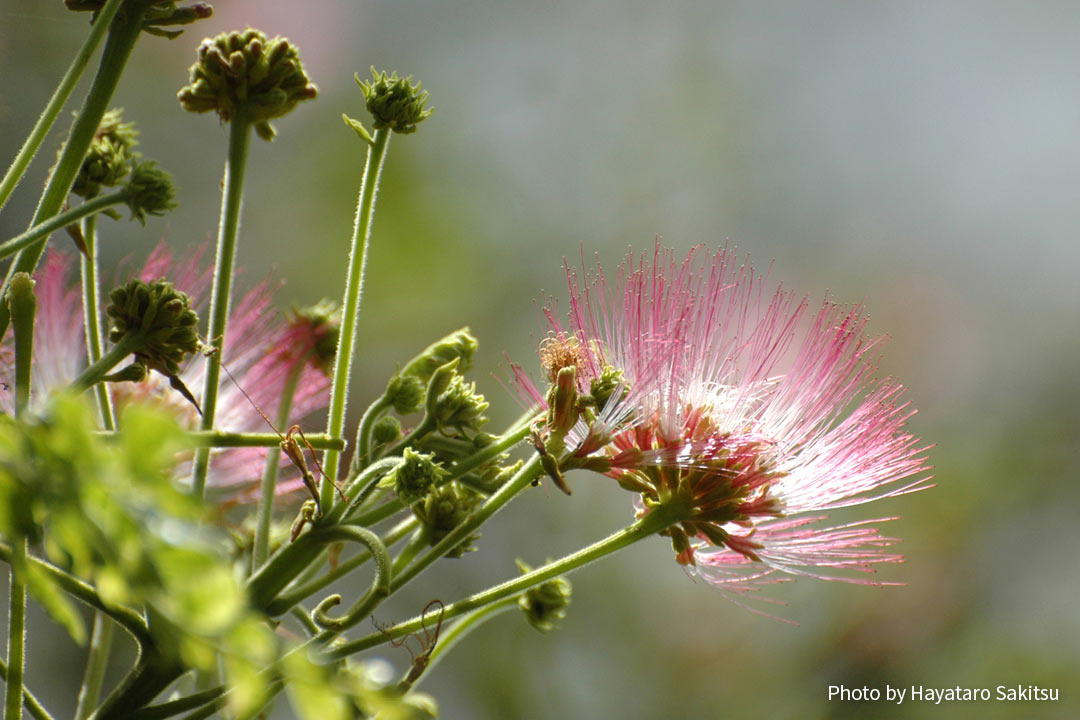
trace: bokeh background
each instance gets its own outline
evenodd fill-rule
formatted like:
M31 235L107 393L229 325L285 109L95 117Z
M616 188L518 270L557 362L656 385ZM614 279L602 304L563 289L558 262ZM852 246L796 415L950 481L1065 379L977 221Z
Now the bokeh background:
M908 586L883 590L803 580L777 589L796 628L748 613L683 573L661 540L646 542L575 576L573 606L561 631L542 637L511 613L472 634L424 683L448 718L1073 717L1080 715L1080 482L1080 281L1080 5L1067 2L613 2L404 2L228 0L176 41L142 38L115 100L141 128L142 150L176 175L183 210L146 225L103 221L104 266L143 258L160 238L181 249L214 237L227 130L214 117L185 114L174 100L202 36L249 25L296 40L321 96L277 123L278 139L253 145L239 255L243 287L270 273L287 281L280 305L338 295L365 150L339 118L364 112L351 73L375 66L417 76L431 92L436 114L413 135L391 141L371 250L352 408L358 413L398 364L444 332L468 323L482 343L475 376L491 401L495 428L513 418L519 407L491 375L503 372L503 352L531 365L540 330L532 302L542 291L563 292L562 257L598 256L611 268L629 247L735 244L791 289L869 304L873 332L891 336L881 370L902 377L919 412L910 428L931 442L938 488L867 510L904 516L889 531L904 538L907 563L885 571ZM446 602L515 574L514 556L537 563L597 539L629 520L629 497L592 477L579 476L571 499L547 487L526 494L486 527L480 551L440 567L399 603L379 609L387 621L411 616L437 593ZM0 158L7 164L87 31L87 16L67 12L59 0L1 0L0 5ZM1057 704L863 705L828 701L828 685L885 687L1049 686L1061 689ZM56 643L32 645L29 683L62 718L71 712L84 655L56 634ZM57 132L0 219L4 238L23 230L62 132ZM380 656L401 668L408 654L390 650ZM31 631L47 633L48 621L37 615Z

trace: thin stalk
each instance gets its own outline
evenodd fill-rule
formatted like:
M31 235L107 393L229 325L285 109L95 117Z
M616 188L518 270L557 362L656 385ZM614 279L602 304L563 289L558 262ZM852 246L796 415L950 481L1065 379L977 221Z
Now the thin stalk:
M240 105L231 119L227 159L224 172L224 187L219 225L208 335L209 344L218 351L208 357L202 403L202 430L211 430L214 426L222 356L228 319L231 285L241 210L244 179L252 126L245 108ZM196 452L192 477L192 493L198 497L204 497L209 461L209 448L200 448Z
M107 110L124 68L141 32L145 14L151 0L124 0L124 13L117 13L109 27L107 40L94 79L40 200L30 227L37 225L59 213L66 199L104 114ZM0 294L17 272L33 273L44 250L45 240L40 240L19 252L10 266ZM10 318L7 308L0 304L0 339L6 332Z
M129 715L129 720L163 720L181 713L195 709L220 698L224 692L224 688L220 686L202 692L198 692L175 700L145 707Z
M114 625L102 612L95 612L87 662L81 687L79 692L75 716L77 720L88 718L99 703L101 691L112 645Z
M685 513L682 508L661 506L653 509L650 513L633 524L616 532L602 540L556 561L547 564L528 573L446 606L442 615L444 621L517 595L530 588L558 576L567 574L612 553L663 530L681 520ZM323 660L332 661L344 659L350 655L422 629L425 620L421 615L410 620L351 642L339 645L323 654Z
M111 22L123 0L107 0L91 27L90 32L41 114L38 120L0 183L0 209L4 205L23 176L26 170L80 79L97 47L107 31Z
M541 460L539 455L534 455L510 480L491 496L479 507L468 514L464 520L440 541L399 574L394 576L390 592L395 592L468 537L481 525L530 484L541 473Z
M396 575L402 571L416 556L424 546L428 544L427 531L425 527L421 527L416 529L409 541L399 554L394 559L392 567L392 574Z
M485 622L502 613L518 607L518 597L511 596L472 611L450 627L447 631L440 634L438 641L428 658L428 663L422 675L410 685L410 689L414 690L448 652L467 635Z
M23 682L25 651L25 619L26 597L25 570L27 559L27 540L21 539L13 542L10 575L10 585L7 660L8 673L5 694L5 720L20 720L23 700Z
M21 718L23 699L23 680L25 657L26 580L28 556L26 537L13 539L10 563L9 608L7 656L8 675L5 694L5 720L17 720ZM19 418L26 413L29 405L33 350L34 318L36 310L36 299L33 289L33 282L27 274L15 276L2 303L9 307L14 328L15 352L15 417Z
M252 562L252 573L265 563L269 555L270 533L272 521L274 494L280 466L280 457L278 452L270 451L267 456L261 483L261 488L257 512L257 522L255 532ZM307 360L306 354L294 362L286 377L276 419L276 427L287 427L294 397Z
M37 720L54 720L53 718L32 693L24 687L23 690L23 704L31 716ZM0 678L7 680L7 664L0 660Z
M134 639L142 646L148 645L150 641L149 629L143 616L132 608L111 603L107 606L93 587L76 577L45 561L28 555L28 562L47 577L49 581L68 594L92 608L106 614L131 634ZM16 551L10 546L0 542L0 559L12 566Z
M279 446L282 440L280 435L273 433L244 433L213 430L204 430L200 431L191 431L185 434L196 446L207 448L265 447ZM332 438L321 434L306 434L306 439L315 449L322 449L335 448L340 450L345 448L345 442L339 438Z
M97 383L125 358L144 344L145 339L141 334L132 332L126 335L96 362L89 366L72 382L70 389L75 392L82 392Z
M84 219L82 230L86 251L81 260L81 282L83 297L84 321L88 364L92 365L101 359L103 352L103 345L100 326L100 288L96 247L96 217L91 216ZM95 389L103 428L110 432L116 429L115 416L108 390L103 383L99 383Z
M92 365L102 358L102 340L100 330L99 299L100 295L96 246L96 216L88 216L82 222L82 230L86 251L81 260L81 281L83 296L84 320L88 363ZM98 704L112 646L114 625L102 612L95 611L87 662L78 698L75 718L80 720L87 718ZM94 387L103 427L108 432L116 430L115 417L110 397L105 383L99 383Z
M126 189L121 189L107 194L97 196L73 208L33 226L26 231L12 239L0 244L0 259L10 256L37 242L42 240L58 230L100 212L109 207L125 202L131 193Z
M384 394L369 406L362 417L356 435L356 446L354 450L354 467L362 467L366 465L370 456L371 435L375 422L393 405Z
M320 629L312 619L308 611L299 605L295 605L290 609L290 613L301 625L310 638L320 633Z
M368 245L371 233L375 201L381 172L390 135L390 129L376 130L368 150L359 197L349 258L349 264L342 306L342 319L337 350L335 357L327 435L342 438L352 361L355 351L356 330L365 271ZM322 464L327 475L334 480L338 477L340 453L336 451L326 451ZM321 495L321 506L325 512L334 505L334 483L324 483Z

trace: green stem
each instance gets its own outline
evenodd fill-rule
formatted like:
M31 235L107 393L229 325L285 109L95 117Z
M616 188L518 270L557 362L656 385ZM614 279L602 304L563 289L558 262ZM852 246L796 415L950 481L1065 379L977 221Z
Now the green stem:
M635 523L614 533L603 540L511 580L446 606L442 616L445 621L518 594L534 586L558 576L567 574L612 553L663 530L681 520L685 513L682 508L662 506L654 509ZM422 629L424 622L423 617L417 617L393 627L338 646L324 653L323 658L330 661L339 660L358 652Z
M209 344L218 351L207 358L205 383L202 398L202 430L213 430L220 376L220 368L228 319L231 285L241 210L244 178L252 127L246 108L239 106L231 119L227 159L224 172L224 187L219 225L208 335ZM192 478L192 493L199 498L204 497L209 461L209 448L200 448L196 453Z
M365 466L369 460L370 454L371 433L375 423L392 404L384 394L369 406L362 417L357 432L354 453L353 466L359 468Z
M151 0L124 0L124 13L117 13L109 27L108 36L95 77L41 198L29 227L37 225L60 212L97 130L101 120L109 105L123 70L141 32L145 14ZM4 288L16 272L33 272L44 250L45 242L41 240L19 252L9 268ZM10 319L7 309L0 304L0 339L4 336Z
M128 720L162 720L187 711L195 709L221 698L224 693L224 688L219 686L205 691L199 692L171 701L145 707L129 715Z
M264 564L269 556L270 535L273 513L274 494L280 467L280 454L272 450L267 456L261 483L261 488L257 512L257 522L255 532L252 562L252 573ZM278 428L287 427L294 397L307 360L306 355L294 362L286 377L278 409L276 424Z
M511 596L472 611L455 623L445 632L441 633L435 646L428 659L428 663L422 675L410 686L414 691L426 675L427 676L443 657L447 653L463 638L486 621L504 612L518 607L518 597Z
M275 433L244 433L215 430L203 430L201 431L191 431L185 434L196 446L208 448L262 447L278 447L282 441L282 437ZM335 448L344 450L345 442L339 438L332 438L321 434L306 434L306 438L313 448L320 449Z
M105 195L100 195L62 213L54 216L34 226L12 239L0 244L0 259L6 258L43 239L55 232L84 218L94 215L109 207L125 202L130 193L124 188Z
M325 631L338 633L352 626L370 614L390 593L391 563L389 553L379 537L371 531L363 528L351 527L346 538L363 545L374 560L375 572L369 591L349 609L345 615L337 618L329 616L329 610L341 603L342 597L336 594L327 597L317 605L312 614L312 619ZM344 531L346 527L339 527L338 532Z
M25 618L26 596L25 572L27 560L27 541L23 539L14 541L11 561L7 657L8 672L5 696L5 720L20 720L23 701L23 682L25 646Z
M294 605L289 611L292 616L298 621L310 637L317 635L321 631L318 626L312 619L308 611L299 605Z
M92 26L89 34L41 114L38 120L0 183L0 208L2 208L21 179L88 65L91 58L113 19L123 0L108 0L100 11Z
M98 704L112 644L114 624L107 616L100 612L95 612L87 662L78 698L75 719L80 720L88 718Z
M356 330L375 203L380 176L391 130L382 129L375 132L367 153L355 219L342 309L343 313L337 350L335 357L327 433L330 437L342 437L352 361L355 350ZM322 465L329 478L338 478L340 452L327 450ZM334 483L323 483L321 505L324 511L334 506Z
M361 551L348 560L340 563L336 568L317 578L294 584L270 603L266 609L267 614L274 617L282 614L307 598L326 587L368 561L371 557L370 553ZM387 548L391 547L413 530L418 524L418 520L413 516L402 521L380 538Z
M508 482L492 495L480 506L468 514L463 521L434 546L418 558L416 562L394 577L391 589L394 593L454 547L467 538L481 525L505 505L534 480L541 473L541 461L539 455L534 455Z
M88 362L91 366L102 358L103 346L100 325L100 289L96 243L96 217L91 216L84 220L82 229L86 250L81 261L81 283L83 295L84 321ZM107 388L104 383L98 383L95 389L103 428L107 431L116 431L115 415Z
M141 334L132 332L126 335L96 362L86 368L80 376L74 380L69 389L75 392L82 392L97 383L125 358L143 345L145 339Z
M392 572L395 576L401 572L416 556L424 546L428 544L427 528L421 527L416 529L409 541L399 554L394 559L392 567Z
M23 690L23 703L31 716L38 720L53 720L53 718L30 691L24 687ZM6 663L0 660L0 676L6 683L8 676Z
M9 309L14 327L15 401L15 418L22 416L28 410L31 388L33 356L34 322L36 311L36 297L34 291L34 281L26 274L19 274L12 278L2 304Z
M44 574L48 580L73 597L94 609L104 613L110 617L131 634L141 646L149 644L150 640L149 630L146 621L140 613L128 607L111 603L107 606L93 587L74 576L45 561L29 555L28 562L35 567L35 571ZM15 552L11 546L0 543L0 560L12 565Z

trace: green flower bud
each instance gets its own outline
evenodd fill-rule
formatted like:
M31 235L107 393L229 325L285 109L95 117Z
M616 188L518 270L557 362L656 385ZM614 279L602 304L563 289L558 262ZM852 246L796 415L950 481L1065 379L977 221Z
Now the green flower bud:
M433 461L434 455L418 453L409 448L405 448L401 462L394 469L379 481L378 487L393 488L396 495L407 506L424 499L430 489L448 474L438 463Z
M146 377L148 373L147 367L140 363L136 362L116 372L104 376L103 381L108 382L142 382Z
M519 598L518 603L530 625L540 632L545 633L555 629L566 616L566 609L571 602L572 586L566 578L559 576L527 590ZM518 558L516 562L523 575L534 569Z
M180 35L183 31L168 31L161 29L162 26L181 25L189 24L197 20L210 17L213 11L210 4L199 2L187 7L178 7L176 0L154 0L145 11L142 29L150 34L166 37L171 39ZM93 13L91 22L96 21L98 15L105 4L106 0L64 0L65 7L74 11L89 11ZM122 7L120 12L125 12Z
M551 386L547 394L548 411L547 426L552 432L561 436L566 434L577 422L579 414L577 402L578 398L578 392L576 383L577 369L573 364L558 370L555 381Z
M114 187L120 184L130 171L135 161L140 155L134 148L138 143L138 134L133 123L122 121L122 109L113 109L105 113L73 184L71 193L86 198L98 195L103 187Z
M175 196L175 188L171 177L166 171L159 169L152 160L135 165L126 187L128 195L126 202L133 218L144 224L147 215L159 216L176 207Z
M164 280L148 283L134 280L110 292L110 304L106 311L113 324L108 338L114 343L135 332L142 336L143 344L133 353L138 362L169 377L176 376L187 355L197 351L200 346L197 330L198 317L191 308L188 296L174 288L172 284Z
M422 503L416 504L413 509L416 516L428 530L430 546L434 546L455 529L482 500L480 495L456 483L451 483L435 488L427 494ZM446 557L459 558L466 552L475 551L474 542L479 538L479 534L472 534L446 553Z
M610 366L605 366L600 377L592 379L590 393L597 409L603 409L616 390L621 386L620 399L630 391L623 376L623 372Z
M391 378L384 394L387 401L391 403L395 411L401 415L407 415L415 412L422 408L426 392L425 384L418 378L412 375L397 374Z
M229 122L241 107L245 110L247 119L253 123L257 134L265 140L272 140L275 132L268 120L286 115L301 101L315 98L317 90L304 71L297 48L284 38L278 37L268 40L262 32L249 28L243 32L235 31L204 40L197 50L197 60L190 70L190 83L179 91L178 98L184 109L198 113L216 111L223 121Z
M379 73L372 66L371 70L373 78L371 82L363 82L357 74L355 78L364 95L367 109L374 118L373 127L376 130L387 128L397 133L414 133L417 125L432 114L433 110L423 108L429 97L427 91L421 91L420 83L412 85L412 76L400 79L395 72L389 77L385 72Z
M309 340L313 340L311 361L314 366L326 375L330 374L336 354L340 331L340 309L335 301L324 298L315 304L301 308L293 307L290 323L294 330L309 334Z
M488 420L482 415L489 405L485 400L483 395L476 393L475 383L466 384L462 376L455 373L446 389L436 397L432 414L441 432L449 434L454 431L476 430Z
M436 369L455 359L460 359L458 370L462 373L467 372L471 366L472 358L478 347L478 341L471 334L469 328L465 327L457 330L429 346L422 352L407 363L400 375L412 375L427 383Z
M387 415L380 418L374 425L372 431L372 439L376 445L390 444L398 441L402 436L402 428L400 422L392 416Z

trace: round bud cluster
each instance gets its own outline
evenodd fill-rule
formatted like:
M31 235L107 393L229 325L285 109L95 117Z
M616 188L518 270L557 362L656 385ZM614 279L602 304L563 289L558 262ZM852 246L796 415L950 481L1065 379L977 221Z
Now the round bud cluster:
M380 418L374 425L372 431L372 439L376 446L380 445L384 445L396 442L402 437L402 427L399 421L392 416L388 415Z
M434 418L440 431L447 434L469 430L475 431L488 420L483 414L490 404L485 401L484 396L475 392L476 388L475 383L466 384L463 376L455 373L446 389L439 394L435 400L433 411Z
M455 359L459 359L458 370L463 373L470 369L473 356L478 348L478 342L467 327L455 331L429 346L407 364L400 374L416 376L425 384L429 381L436 370Z
M271 140L275 133L268 120L286 115L301 101L314 98L318 92L304 71L297 48L286 38L276 37L268 40L262 32L249 28L243 32L235 31L204 40L197 50L197 59L190 69L190 83L179 91L178 98L184 109L198 113L216 111L223 121L229 121L240 111L252 122L257 134L265 140Z
M464 521L466 517L481 501L481 497L478 493L461 486L457 483L451 483L432 489L421 502L414 505L414 513L428 530L429 545L434 546ZM472 546L480 534L472 534L446 553L446 557L459 558L465 553L476 549Z
M187 355L196 352L200 346L197 330L198 317L192 309L187 295L175 289L171 283L163 279L150 283L134 280L110 292L110 304L106 311L113 324L108 339L116 344L126 337L137 336L142 342L133 353L140 363L167 376L176 376Z
M385 398L393 407L398 414L406 415L416 412L422 407L426 391L424 383L418 378L412 375L397 374L390 379L385 392Z
M389 129L397 133L407 134L415 132L417 125L432 114L433 110L423 108L430 95L425 91L421 91L421 83L411 84L412 77L399 78L396 72L389 76L385 72L379 73L372 67L371 71L373 77L371 82L363 82L357 74L356 80L364 95L367 109L374 118L373 126L374 130Z
M133 218L143 224L148 215L159 216L176 207L175 196L175 187L169 173L157 167L154 161L145 161L134 166L129 180L126 186L127 197L126 202Z
M290 328L298 334L296 338L305 349L309 343L311 354L311 362L319 371L326 375L330 374L336 354L340 331L340 312L336 302L325 298L314 304L301 308L294 307L290 321Z
M134 148L138 143L138 133L135 129L134 123L122 121L122 109L112 109L105 113L73 184L71 192L81 197L88 198L98 195L103 187L114 187L120 184L130 171L135 161L140 155Z
M392 488L399 499L406 505L411 505L424 499L430 489L448 474L434 459L434 455L415 452L407 447L403 453L402 460L392 471L379 481L378 486Z

